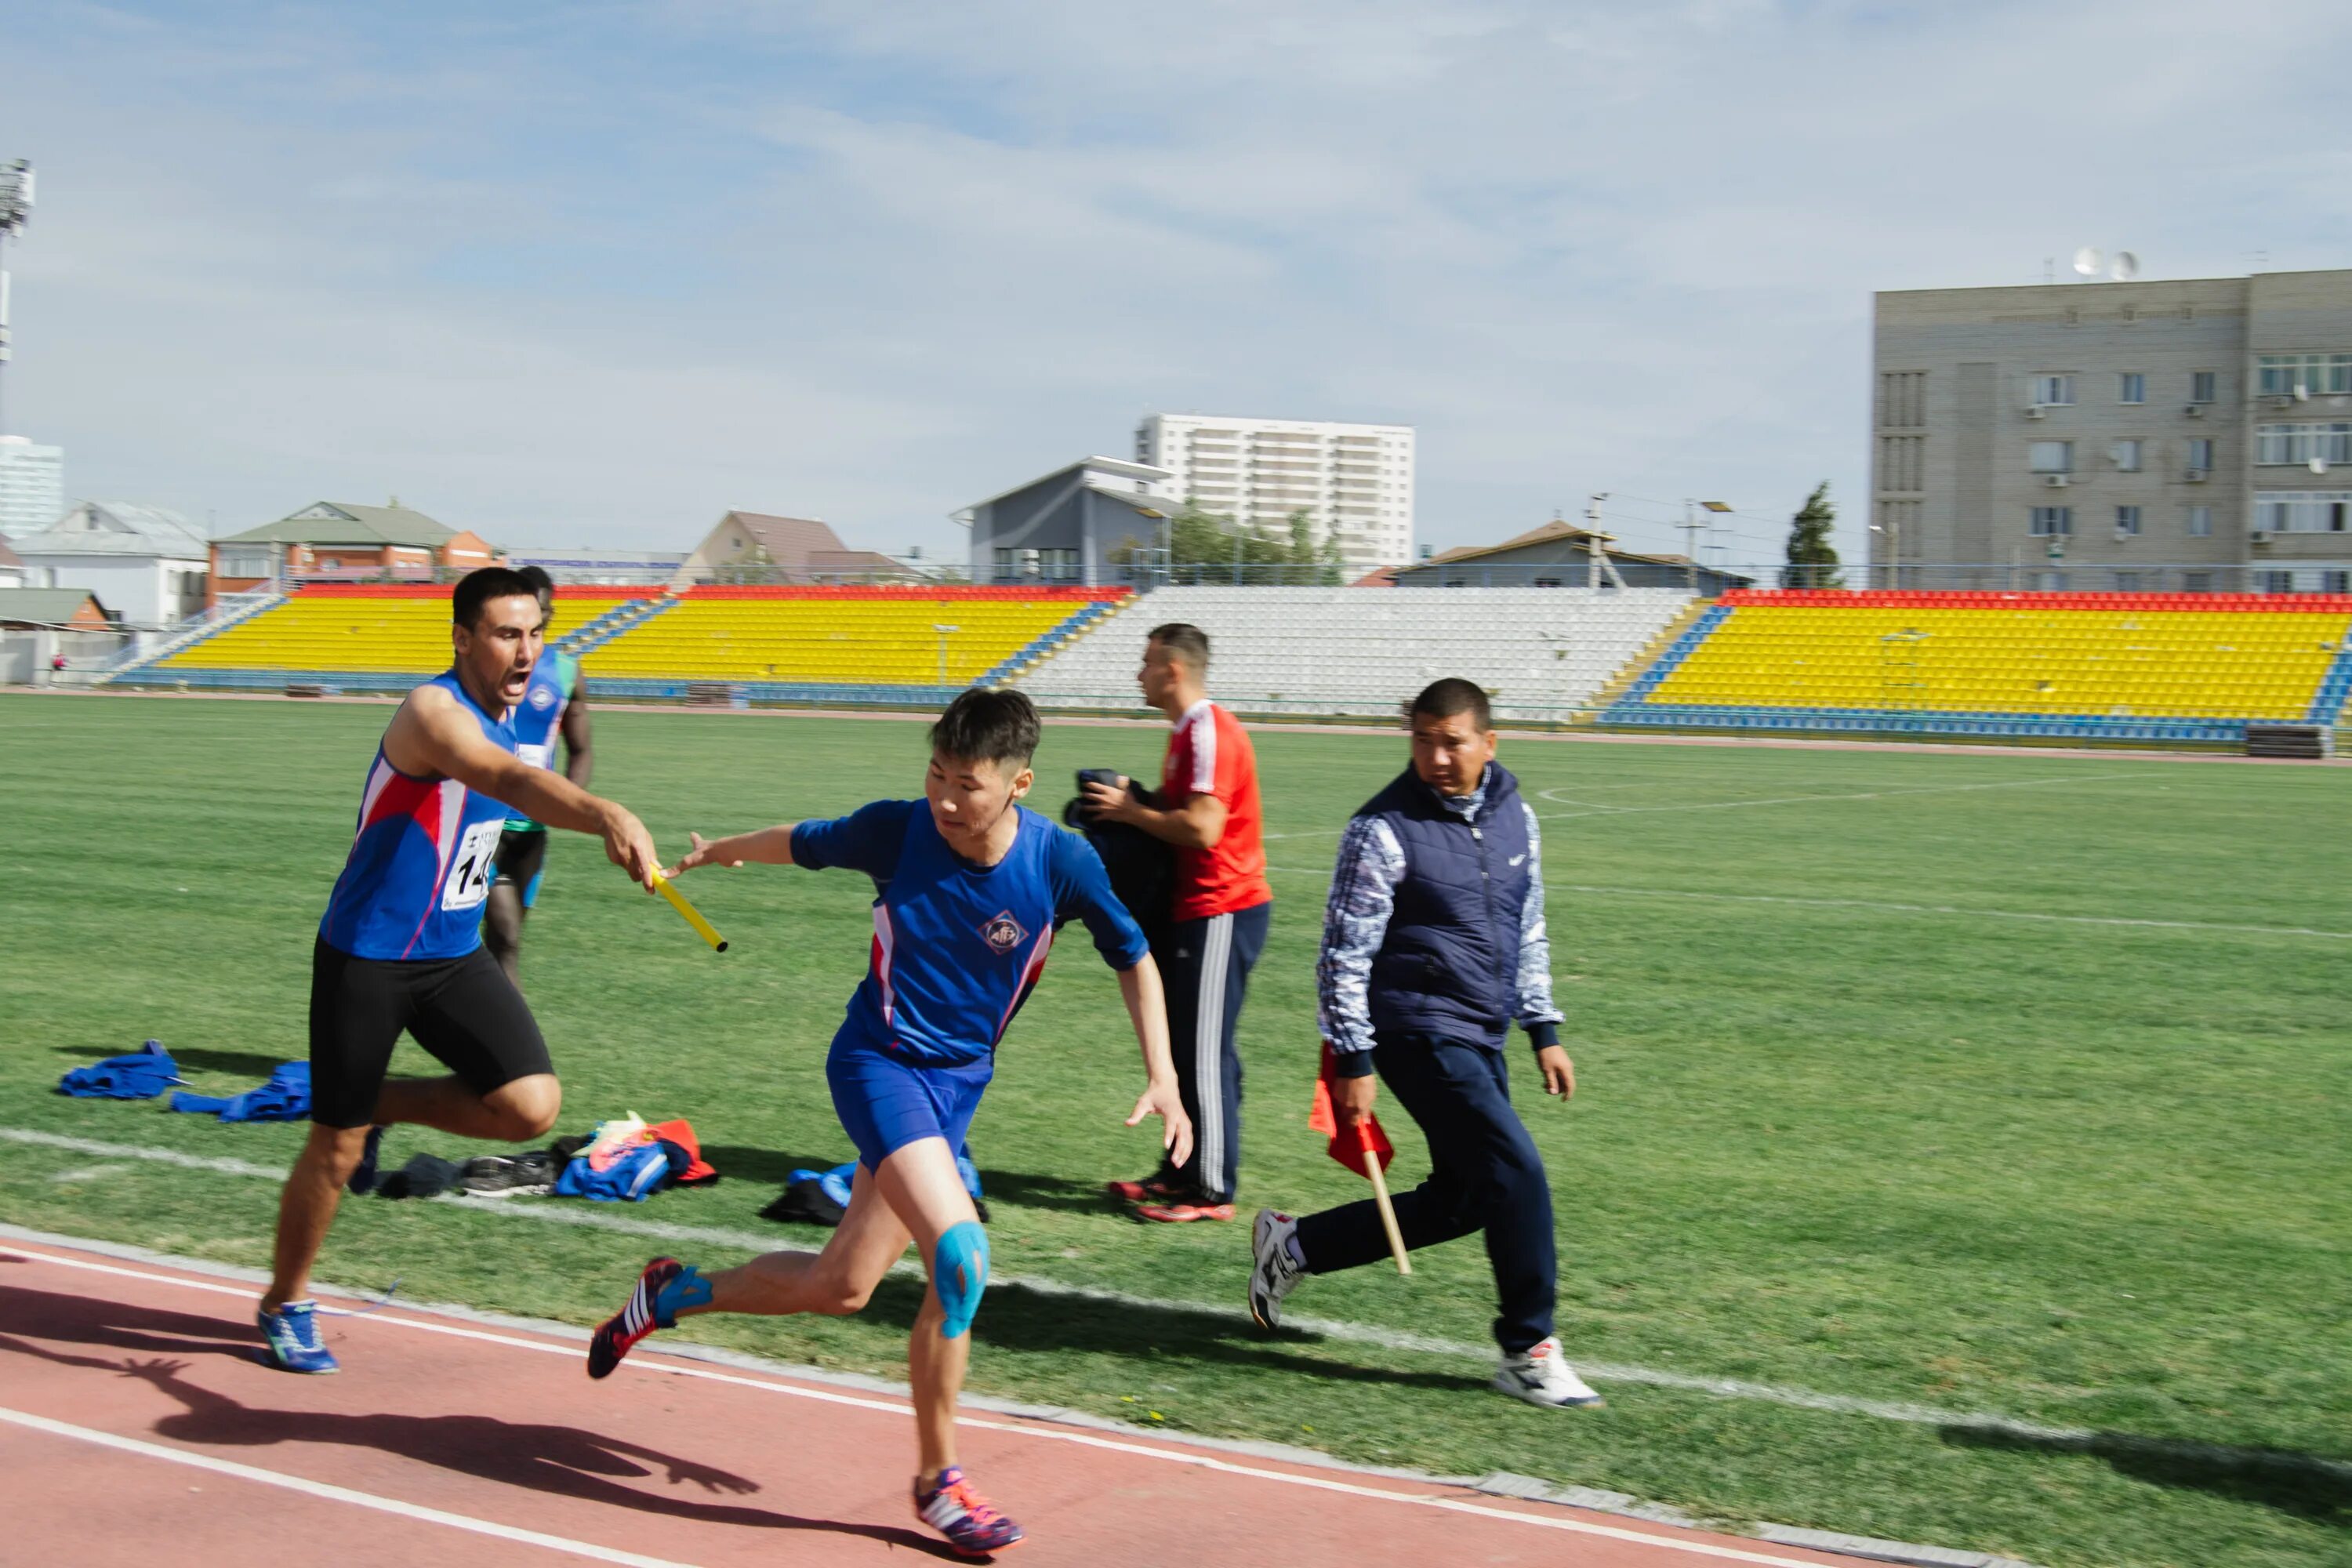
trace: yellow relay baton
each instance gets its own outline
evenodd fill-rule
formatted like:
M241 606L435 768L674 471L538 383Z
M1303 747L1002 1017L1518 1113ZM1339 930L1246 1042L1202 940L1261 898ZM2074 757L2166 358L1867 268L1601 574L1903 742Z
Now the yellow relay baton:
M728 949L729 943L694 906L657 868L652 873L655 888L677 910L716 952L724 953Z

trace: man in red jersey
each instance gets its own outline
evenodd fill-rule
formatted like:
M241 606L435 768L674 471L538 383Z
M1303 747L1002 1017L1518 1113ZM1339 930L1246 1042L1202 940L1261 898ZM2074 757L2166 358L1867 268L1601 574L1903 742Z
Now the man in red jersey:
M1146 805L1120 780L1118 787L1087 784L1087 810L1099 818L1129 823L1174 847L1175 876L1171 916L1155 937L1155 958L1164 976L1179 1089L1197 1135L1192 1156L1142 1181L1109 1183L1113 1196L1136 1205L1139 1217L1166 1223L1232 1219L1239 1160L1241 1071L1234 1034L1250 972L1263 950L1270 923L1271 894L1265 877L1260 795L1253 747L1240 722L1205 696L1210 639L1196 626L1172 622L1150 632L1139 679L1146 702L1165 713L1173 724L1157 805Z

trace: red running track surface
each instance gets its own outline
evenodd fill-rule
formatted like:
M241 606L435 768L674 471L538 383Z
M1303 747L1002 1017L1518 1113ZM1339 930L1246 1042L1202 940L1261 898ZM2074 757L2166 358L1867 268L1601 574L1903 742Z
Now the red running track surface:
M582 1341L398 1308L324 1320L341 1374L303 1379L258 1363L249 1284L56 1247L0 1243L0 1475L6 1479L0 1558L74 1565L331 1562L341 1568L423 1563L836 1564L945 1554L909 1513L912 1427L902 1399L640 1350L607 1383L586 1378ZM962 1458L977 1483L1030 1531L1013 1560L1029 1568L1075 1564L1364 1568L1364 1564L1548 1564L1591 1568L1699 1568L1733 1562L1801 1568L1839 1558L1453 1489L1015 1416L968 1416Z

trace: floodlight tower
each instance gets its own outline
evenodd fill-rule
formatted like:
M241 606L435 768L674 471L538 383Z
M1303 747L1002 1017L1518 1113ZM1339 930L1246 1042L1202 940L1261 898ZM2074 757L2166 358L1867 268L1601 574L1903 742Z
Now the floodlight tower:
M22 232L34 204L35 176L30 162L21 159L0 164L0 247ZM8 321L9 279L4 265L0 265L0 367L10 358ZM6 425L4 414L0 414L0 434L5 434Z

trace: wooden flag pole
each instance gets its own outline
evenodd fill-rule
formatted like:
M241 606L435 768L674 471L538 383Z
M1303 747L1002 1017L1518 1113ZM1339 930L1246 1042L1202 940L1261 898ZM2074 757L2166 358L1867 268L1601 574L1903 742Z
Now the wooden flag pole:
M1387 1188L1378 1150L1368 1147L1364 1150L1365 1172L1373 1187L1376 1202L1399 1274L1408 1277L1413 1272L1409 1255L1404 1244Z

